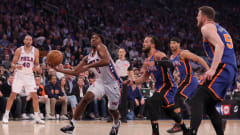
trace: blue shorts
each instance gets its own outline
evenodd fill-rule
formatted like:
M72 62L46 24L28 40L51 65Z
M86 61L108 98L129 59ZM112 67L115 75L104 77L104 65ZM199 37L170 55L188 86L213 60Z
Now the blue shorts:
M208 80L204 82L202 82L198 85L206 86L209 90L210 94L216 99L222 101L224 98L229 88L231 88L233 85L237 76L237 72L234 66L228 64L220 63L218 67L215 74L212 79L213 80Z
M164 85L156 87L157 90L156 91L152 97L152 100L160 100L161 106L161 107L166 108L168 108L174 106L174 98L176 94L177 90L177 87L167 84L165 85Z
M177 94L183 95L182 96L186 99L191 98L192 96L195 92L197 88L198 84L198 79L196 77L192 77L189 79L187 79L180 83L179 87L178 85L178 90Z

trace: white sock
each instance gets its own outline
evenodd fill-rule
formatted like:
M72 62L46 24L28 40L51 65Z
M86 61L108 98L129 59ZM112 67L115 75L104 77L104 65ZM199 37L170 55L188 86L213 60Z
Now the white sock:
M76 124L76 119L75 121L72 117L71 123L72 121L74 128Z
M38 112L34 112L35 119L38 119L39 117L39 116Z
M9 115L10 111L8 110L6 110L5 113L7 115Z

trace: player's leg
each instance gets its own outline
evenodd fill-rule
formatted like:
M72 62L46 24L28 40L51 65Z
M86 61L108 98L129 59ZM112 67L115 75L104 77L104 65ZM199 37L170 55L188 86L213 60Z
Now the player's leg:
M119 128L121 124L121 121L119 119L120 114L118 110L119 103L121 95L121 88L118 82L114 82L114 83L106 85L104 85L104 89L106 94L108 98L108 106L109 112L113 119L113 123L112 128L110 132L110 135L117 135L118 133Z
M9 117L9 113L11 109L14 99L15 100L17 93L13 92L11 92L10 96L7 101L6 108L2 121L3 123L7 124L8 122Z
M210 99L209 98L208 102L205 103L205 110L208 116L209 116L215 130L217 134L218 135L224 135L224 133L222 125L222 121L221 117L217 111L215 105L218 103L214 101Z
M205 101L210 97L209 93L207 91L208 88L205 86L199 86L197 89L196 93L194 95L191 99L190 102L191 106L191 110L192 116L191 118L189 135L193 135L197 134L198 128L200 125L202 118L202 117L204 106ZM186 135L188 135L187 133Z
M39 115L39 106L38 97L36 92L30 92L30 95L32 98L33 103L32 103L34 111L34 118L36 123L39 124L44 124L46 123L42 120L41 119Z
M22 80L17 78L16 75L13 81L12 87L12 91L9 98L8 98L6 106L6 110L2 120L3 123L7 124L8 122L9 117L9 113L11 109L13 102L16 98L16 96L21 90L23 86Z
M105 93L104 92L104 88L101 83L100 83L96 81L95 80L95 85L91 85L88 89L87 93L86 94L80 102L76 107L76 109L73 115L73 117L71 121L70 120L70 124L60 129L62 132L67 133L72 133L74 129L76 124L76 120L83 114L88 104L94 100L94 98L102 97Z
M158 117L158 113L159 115L158 111L160 106L161 106L161 102L159 98L160 95L158 95L160 94L155 92L153 96L150 98L146 100L146 110L148 110L149 116L150 122L151 120L152 130L152 135L159 135Z

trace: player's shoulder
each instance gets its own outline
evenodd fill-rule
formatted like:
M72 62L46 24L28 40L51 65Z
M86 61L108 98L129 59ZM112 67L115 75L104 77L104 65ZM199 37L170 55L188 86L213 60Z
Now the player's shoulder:
M154 55L156 57L165 57L167 55L163 52L158 50Z
M206 24L201 27L201 31L203 34L210 31L215 30L216 30L216 24L211 23L207 23L209 24Z

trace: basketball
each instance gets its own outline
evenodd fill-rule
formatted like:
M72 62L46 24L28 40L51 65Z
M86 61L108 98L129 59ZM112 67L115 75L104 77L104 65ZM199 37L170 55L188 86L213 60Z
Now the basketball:
M51 50L53 51L50 51L47 55L46 63L49 65L54 66L56 66L62 63L63 57L62 53L60 51L56 50Z

